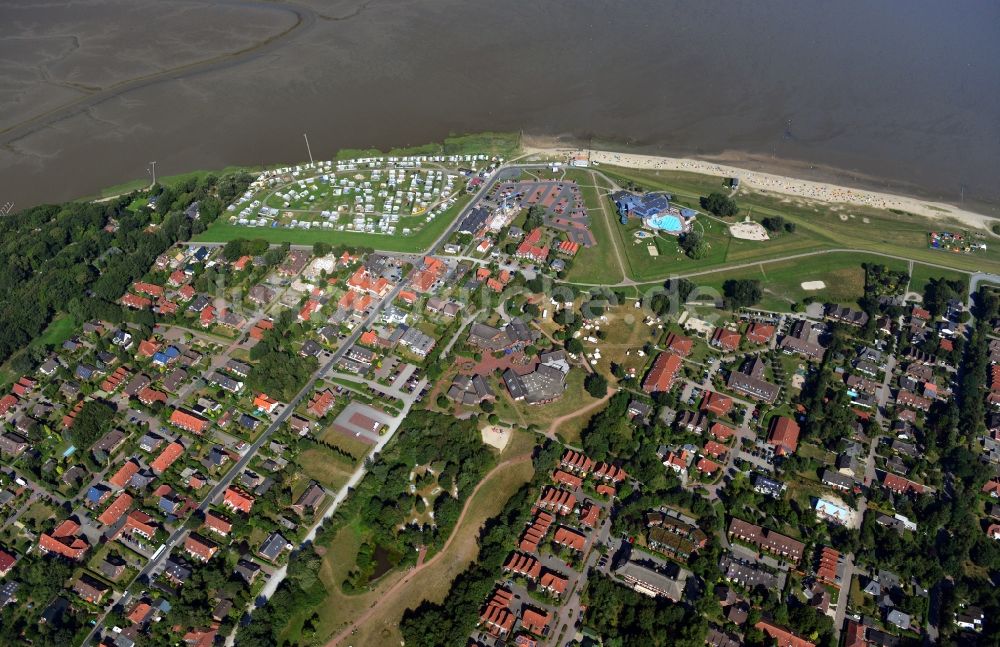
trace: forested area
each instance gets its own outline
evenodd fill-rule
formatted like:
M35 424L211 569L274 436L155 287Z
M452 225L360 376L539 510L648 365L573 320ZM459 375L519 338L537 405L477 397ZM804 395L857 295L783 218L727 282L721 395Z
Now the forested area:
M74 569L69 562L35 556L24 556L18 565L17 577L20 584L18 592L19 605L8 608L0 617L0 636L10 639L20 637L25 643L43 647L64 647L71 644L80 627L80 622L75 615L68 613L61 614L49 622L40 623L39 618L49 605L57 601Z
M102 400L95 399L86 401L74 420L73 425L70 429L70 435L76 447L88 448L110 429L115 415L115 408L110 404Z
M586 624L601 636L606 647L700 647L704 642L708 627L707 621L693 609L681 604L675 604L664 598L650 598L598 574L592 572L584 595L584 602L587 606Z
M318 360L314 357L304 357L292 348L299 336L293 332L295 312L289 309L282 312L275 322L274 328L266 332L262 340L251 349L250 356L254 363L247 379L248 385L255 391L264 393L283 402L288 402L303 388L318 367Z
M174 243L201 232L221 213L223 206L245 190L251 178L247 173L219 177L211 175L172 187L154 186L148 194L156 197L155 206L142 205L135 207L140 191L101 203L75 202L34 207L0 219L0 363L5 362L36 339L59 312L68 312L81 321L96 317L118 322L127 318L150 324L152 314L145 312L125 312L116 302L130 283L145 274L156 257ZM16 370L25 370L38 359L22 352L15 363ZM199 202L199 219L189 219L183 211L195 201Z

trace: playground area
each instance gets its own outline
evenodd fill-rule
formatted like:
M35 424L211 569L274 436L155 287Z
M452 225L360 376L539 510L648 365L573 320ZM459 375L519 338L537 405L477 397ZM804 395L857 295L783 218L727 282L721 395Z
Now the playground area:
M737 239L755 241L766 241L770 239L766 229L759 223L749 220L735 223L729 227L729 231L732 237Z
M932 232L928 232L928 246L932 249L957 253L970 253L987 249L986 243L981 240L974 240L973 237L961 232Z

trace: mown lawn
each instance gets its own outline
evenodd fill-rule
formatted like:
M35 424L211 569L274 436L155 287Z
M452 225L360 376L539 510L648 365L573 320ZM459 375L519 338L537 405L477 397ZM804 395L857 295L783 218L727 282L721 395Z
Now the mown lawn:
M724 282L730 279L758 279L765 294L759 306L768 310L790 311L792 303L801 303L808 295L820 302L834 302L846 305L856 304L864 292L864 271L861 267L863 263L880 263L894 270L907 271L907 264L903 261L863 253L834 252L801 259L763 263L746 268L721 271L695 277L691 279L697 286L716 290L721 295ZM810 281L824 281L825 288L818 290L803 290L802 283Z
M825 248L840 248L885 253L925 263L938 264L963 270L1000 271L1000 250L992 246L987 250L966 254L954 254L928 248L927 232L941 229L943 223L913 214L861 206L800 201L779 195L744 189L734 196L740 208L739 219L749 214L755 220L778 215L796 226L793 234L784 233L767 242L731 241L724 263L760 260ZM676 203L697 208L698 197L722 189L720 179L689 173L616 168L602 166L601 170L614 178L626 178L638 183L648 190L665 190L674 194ZM694 270L711 264L690 262L685 269Z
M909 289L912 292L923 294L926 285L933 279L942 277L951 280L961 281L967 285L971 277L966 273L955 270L949 270L916 263L911 274Z
M608 199L605 195L606 189L597 187L592 183L597 179L589 175L578 180L586 208L590 216L591 226L597 245L589 248L582 248L573 260L573 264L567 278L574 282L600 284L613 284L624 280L623 269L615 252L614 245L616 245L611 228L618 224L613 220L607 206Z

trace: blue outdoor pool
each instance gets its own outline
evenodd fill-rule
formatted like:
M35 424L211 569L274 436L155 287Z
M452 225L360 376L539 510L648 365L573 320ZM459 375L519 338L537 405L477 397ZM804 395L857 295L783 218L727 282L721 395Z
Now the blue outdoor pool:
M661 215L647 219L647 225L654 229L662 230L673 233L678 233L683 231L683 226L681 220L677 216L671 215Z

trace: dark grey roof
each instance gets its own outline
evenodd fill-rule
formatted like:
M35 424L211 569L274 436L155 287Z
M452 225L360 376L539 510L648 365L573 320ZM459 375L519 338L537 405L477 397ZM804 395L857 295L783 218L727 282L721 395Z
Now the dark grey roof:
M260 555L271 561L275 561L287 547L289 543L280 533L272 532L265 540L258 551Z

